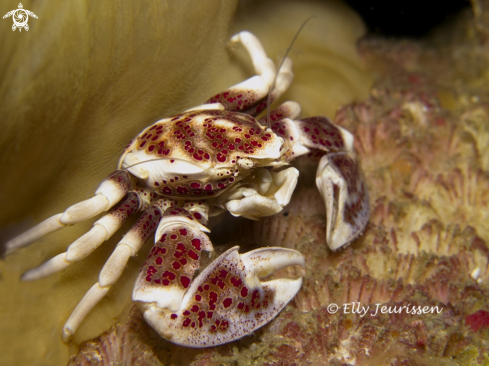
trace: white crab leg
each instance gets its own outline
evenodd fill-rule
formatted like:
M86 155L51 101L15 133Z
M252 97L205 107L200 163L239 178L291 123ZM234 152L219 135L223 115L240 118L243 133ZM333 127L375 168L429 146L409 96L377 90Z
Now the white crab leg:
M83 221L111 208L124 197L130 188L130 178L128 173L123 170L118 170L107 177L100 185L96 192L94 197L71 206L63 213L55 215L42 222L34 227L6 243L5 247L7 255L18 249L23 247L48 234L58 230L67 225L75 224Z
M163 209L158 202L145 211L124 237L117 245L114 251L106 262L99 275L99 280L86 294L70 316L63 328L63 340L67 342L77 329L86 316L100 300L104 297L111 287L120 277L130 257L135 255L150 236L154 233L161 218Z
M235 35L231 38L231 42L236 43L241 43L246 49L251 58L255 71L257 75L231 87L209 99L206 103L221 103L227 110L234 111L240 111L252 115L256 115L266 108L266 98L273 85L271 93L271 101L277 99L290 85L293 79L292 66L292 61L287 57L277 75L275 66L273 62L266 54L258 38L249 32L244 31Z
M227 110L246 111L246 113L255 114L260 112L264 107L263 100L267 95L276 75L275 66L272 60L268 58L259 40L251 33L245 31L237 34L231 38L231 43L243 43L251 58L257 75L235 85L209 99L205 104L216 103L221 103ZM258 109L254 111L249 110L252 108Z
M106 215L94 223L92 229L74 242L67 248L67 252L60 254L36 268L29 270L22 276L22 280L29 281L36 280L67 268L70 264L83 259L89 255L105 241L109 239L123 224L130 216L144 207L143 201L136 192L130 192L125 198Z
M240 42L247 50L252 60L255 71L268 86L268 89L272 87L275 78L276 72L275 66L270 58L268 58L258 38L251 33L246 31L244 31L234 35L230 41L235 43ZM293 80L292 61L290 58L286 57L276 77L275 84L272 93L272 99L275 100L284 92L288 89Z
M275 77L275 66L272 60L268 58L264 49L257 37L251 33L247 31L242 31L231 38L231 43L241 43L245 47L249 54L252 60L253 65L256 73L264 80L269 87L271 86Z
M247 335L267 323L278 314L287 303L294 297L301 287L302 279L280 279L264 282L259 279L285 266L296 265L304 266L304 258L298 251L281 248L262 248L239 256L238 247L234 247L224 253L212 263L195 279L182 299L180 307L176 309L164 308L158 305L156 297L153 303L139 303L147 322L163 337L177 344L197 348L214 346L233 341Z
M64 214L60 213L49 218L43 221L37 225L5 243L5 255L8 255L16 250L28 245L38 239L50 233L57 231L65 226L59 222L60 217Z

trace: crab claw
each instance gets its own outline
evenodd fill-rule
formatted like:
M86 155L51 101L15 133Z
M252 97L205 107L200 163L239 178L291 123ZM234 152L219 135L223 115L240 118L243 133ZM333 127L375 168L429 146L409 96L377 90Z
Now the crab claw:
M326 205L327 223L326 237L328 245L331 249L335 250L358 237L362 232L367 224L369 219L369 201L368 190L364 179L361 173L358 162L346 153L335 153L322 156L317 171L316 183Z
M193 282L183 297L179 308L172 311L166 308L158 307L158 299L153 299L153 302L138 303L144 314L146 321L163 337L174 343L190 347L200 348L214 346L233 341L249 334L273 319L296 294L302 285L302 277L294 280L280 279L263 282L258 278L264 277L283 267L294 265L304 266L304 256L295 250L273 247L259 249L240 255L237 246L226 251L205 269Z

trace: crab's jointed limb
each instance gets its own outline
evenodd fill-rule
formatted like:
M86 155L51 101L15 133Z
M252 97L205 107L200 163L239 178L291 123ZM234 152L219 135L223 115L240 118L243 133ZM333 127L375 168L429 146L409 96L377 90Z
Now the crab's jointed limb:
M326 206L327 225L326 236L329 247L334 250L343 246L358 237L363 231L369 220L369 201L368 190L353 149L353 137L350 132L334 124L325 117L316 117L294 120L289 117L272 123L272 129L275 133L283 138L288 150L283 156L289 160L306 154L311 158L320 159L317 171L316 184ZM281 109L288 108L281 114L295 115L293 107L282 105ZM278 114L281 110L273 112L272 116Z
M68 247L66 252L60 254L36 268L29 270L22 276L22 280L27 281L37 280L64 269L74 262L79 261L87 257L105 241L109 239L123 224L127 219L142 208L145 202L136 192L129 192L124 199L99 220L94 223L92 229L79 238Z
M241 338L270 321L294 297L301 287L302 279L280 279L261 283L260 279L285 266L296 265L304 265L304 258L300 253L294 250L279 248L258 249L242 255L238 254L239 247L233 247L220 256L192 281L193 274L198 268L202 250L211 251L212 246L207 236L202 232L189 212L181 208L173 208L166 212L158 230L159 239L153 247L146 262L141 270L134 289L133 297L143 312L146 320L161 336L177 344L193 347L206 347L222 344Z
M119 170L112 173L102 182L92 198L83 201L71 206L62 213L53 216L47 219L20 235L5 244L6 254L9 254L14 251L30 244L43 236L61 229L67 225L72 225L86 220L108 210L122 199L130 189L131 185L130 177L127 171Z
M259 40L254 35L246 31L237 34L231 38L231 42L236 44L241 43L247 50L251 58L255 71L257 75L231 87L209 99L206 103L219 103L223 105L226 110L239 112L255 116L265 109L267 104L266 98L273 84L273 90L271 90L271 101L275 100L288 89L293 79L292 62L290 58L286 58L277 75L275 66L273 62L266 54ZM273 83L276 75L275 85Z
M144 211L140 217L123 238L116 246L113 252L102 269L99 275L99 280L85 295L68 319L63 329L63 339L66 343L74 333L88 313L107 293L112 285L119 279L130 257L136 255L146 241L155 231L161 219L162 214L165 209L165 202L168 206L168 200L162 199L155 202L151 207Z

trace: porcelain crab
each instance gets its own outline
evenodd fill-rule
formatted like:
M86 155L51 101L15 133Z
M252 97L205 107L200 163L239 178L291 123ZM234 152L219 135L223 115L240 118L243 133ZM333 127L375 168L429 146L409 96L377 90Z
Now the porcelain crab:
M125 149L119 161L119 167L102 182L92 198L69 207L65 212L55 215L8 242L5 249L9 253L67 225L73 225L107 211L93 226L91 230L72 243L65 252L24 274L23 280L35 280L64 269L74 262L85 258L116 232L129 217L142 212L133 226L118 244L100 272L99 281L87 292L63 327L63 339L67 342L88 313L107 293L120 276L130 257L135 255L153 234L155 242L137 278L132 297L141 309L147 322L163 337L175 343L191 347L208 347L236 340L269 322L299 291L303 279L278 279L264 282L259 279L285 266L304 265L304 257L298 251L276 247L262 248L239 255L237 246L227 250L193 279L203 251L212 251L213 247L206 233L208 217L227 211L234 215L254 219L278 213L288 204L297 182L299 172L288 163L301 155L319 159L316 182L326 206L327 220L327 241L330 249L337 249L360 235L368 221L369 213L368 191L353 151L353 136L324 117L299 119L300 107L296 102L286 102L270 113L269 117L256 120L256 116L265 109L267 95L276 100L292 83L292 61L287 57L278 72L257 38L246 30L231 38L232 42L244 45L252 60L256 75L216 95L203 104L175 116L163 119L144 129Z

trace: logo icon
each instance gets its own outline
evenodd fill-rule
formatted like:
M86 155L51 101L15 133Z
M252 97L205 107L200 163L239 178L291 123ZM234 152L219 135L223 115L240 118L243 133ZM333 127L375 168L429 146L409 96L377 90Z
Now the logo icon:
M28 21L29 15L35 18L39 18L34 13L28 10L23 9L23 5L19 2L18 8L9 12L5 15L3 17L4 19L11 16L13 17L13 23L12 30L14 31L18 28L20 32L23 27L27 32L29 29L29 27L27 23Z

